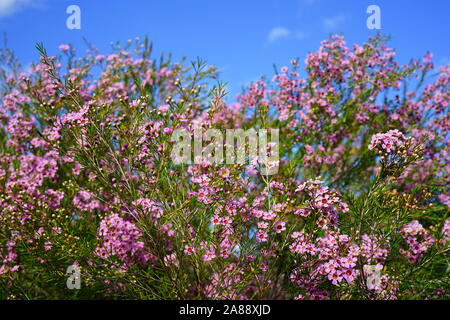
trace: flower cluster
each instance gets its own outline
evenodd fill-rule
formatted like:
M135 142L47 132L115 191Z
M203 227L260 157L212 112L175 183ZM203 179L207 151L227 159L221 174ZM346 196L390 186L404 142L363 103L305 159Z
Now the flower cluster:
M300 267L296 268L291 275L291 281L305 290L310 299L317 299L321 294L320 287L327 281L336 286L342 285L343 283L352 284L360 276L361 272L357 261L361 258L364 263L378 264L383 263L387 256L388 252L387 248L382 247L376 239L370 237L366 234L363 235L361 241L356 241L347 235L336 232L329 232L324 236L314 239L311 236L301 232L295 232L290 236L294 239L289 247L291 252L297 255L301 259Z
M449 218L445 221L442 232L444 238L444 242L449 242L450 240L450 218Z
M211 89L211 79L217 78L216 69L199 60L187 66L162 55L155 60L149 40L131 40L124 46L116 44L110 54L102 54L92 45L83 57L76 57L72 46L61 45L57 54L51 57L40 45L41 59L26 70L3 70L3 58L12 51L0 51L0 298L43 298L65 298L226 299L381 299L429 297L447 298L449 292L438 285L448 278L445 268L449 240L450 130L450 67L441 67L437 76L429 80L427 75L433 68L430 55L406 65L397 64L394 51L386 46L382 35L368 40L365 44L348 46L342 36L331 36L303 61L293 60L271 79L263 78L246 87L234 103L225 102L226 89L221 83ZM279 155L275 174L265 174L262 167L276 165L245 158L245 164L213 164L213 143L206 146L195 139L196 131L235 129L277 129L280 143L271 143L266 156ZM172 157L178 128L193 136L194 163L178 164ZM81 290L61 290L61 276L74 261L86 272ZM416 78L423 80L418 90L400 92L401 87ZM245 151L252 147L248 138L240 143ZM375 279L365 272L376 270Z
M0 258L2 259L0 269L0 275L2 275L8 273L12 273L18 270L20 266L16 261L18 256L17 252L15 249L16 244L17 244L15 240L13 240L14 237L6 243L6 250L3 251L5 252L0 252Z
M379 154L383 164L384 174L392 174L396 176L401 174L406 175L411 168L411 164L416 164L424 152L424 148L423 144L418 143L414 137L410 137L406 138L399 130L395 129L396 130L390 130L385 133L379 133L372 136L369 146L369 150L374 150Z
M305 217L311 215L318 216L316 224L323 229L328 229L330 226L335 227L338 225L340 212L344 213L348 212L348 205L340 199L339 195L336 191L330 190L329 186L322 186L323 182L318 179L310 179L305 182L299 184L295 191L296 192L306 194L308 198L306 201L304 206L294 211L294 213Z
M409 247L408 251L401 248L400 253L407 257L412 264L421 260L424 254L433 244L435 240L424 228L417 220L414 220L408 224L405 224L401 230L399 231L406 241Z
M124 220L117 214L111 214L103 219L100 223L98 233L101 243L101 245L95 249L96 254L105 259L112 257L118 258L124 265L120 267L126 268L136 263L144 264L151 258L151 254L145 249L144 241L141 242L142 234L136 226L132 222Z
M79 190L73 199L73 203L75 207L82 211L86 211L93 212L93 210L97 209L101 209L101 204L99 200L95 199L94 198L92 194L88 191L84 190Z
M375 149L381 153L386 154L393 152L400 149L404 147L406 138L399 130L395 129L396 130L390 130L385 133L379 133L372 136L371 141L369 148L371 150Z

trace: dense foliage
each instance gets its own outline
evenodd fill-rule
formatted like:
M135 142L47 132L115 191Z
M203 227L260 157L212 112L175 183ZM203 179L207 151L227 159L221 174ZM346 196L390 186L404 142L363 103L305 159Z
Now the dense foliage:
M112 54L101 55L93 45L81 59L70 45L60 45L60 54L51 58L40 44L41 60L24 73L9 49L1 50L0 167L0 299L107 298L172 299L440 299L449 298L450 182L450 67L434 68L431 54L401 66L381 35L361 45L347 46L342 37L333 35L303 61L292 60L290 66L281 68L271 80L261 79L242 91L236 103L226 104L224 84L213 85L217 70L198 61L191 64L173 62L170 57L151 58L152 47L146 39L127 42L127 46L114 45ZM173 163L173 130L181 128L192 131L195 124L205 130L279 128L279 171L273 175L262 175L256 163L217 165L205 160L187 165ZM81 271L81 288L70 290L66 285L68 266L77 265ZM376 282L367 282L369 266L380 272Z

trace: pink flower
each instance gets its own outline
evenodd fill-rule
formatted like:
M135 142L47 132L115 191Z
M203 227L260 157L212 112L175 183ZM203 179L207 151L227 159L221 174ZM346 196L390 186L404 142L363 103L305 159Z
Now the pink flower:
M133 265L137 262L144 265L152 256L146 252L144 242L140 241L142 234L139 230L133 223L122 218L117 214L113 214L106 217L100 222L100 226L98 232L99 237L102 242L101 246L97 247L95 251L97 255L105 259L109 257L114 256L124 263L124 267Z
M286 223L285 222L281 222L277 221L274 225L274 227L273 227L276 232L276 233L280 233L285 230L286 230L285 225Z
M256 234L256 240L259 242L266 242L268 237L268 234L267 233L262 231L258 231Z
M210 249L211 250L206 250L204 255L202 256L202 260L206 262L210 261L216 258L215 252L214 251Z
M62 44L58 47L61 51L65 52L69 50L70 48L70 46L66 44Z
M264 229L268 228L268 223L266 222L261 221L257 223L258 228L260 229Z
M447 218L445 222L443 228L442 233L444 237L444 242L449 242L450 240L450 218Z
M299 215L306 217L310 215L311 211L307 208L301 208L296 210L295 209L294 214Z
M179 265L177 258L176 252L171 254L167 254L169 255L164 256L164 264L169 267L169 266L173 265L178 267Z
M192 255L195 251L195 249L191 244L190 246L186 245L184 251L184 253L188 255Z
M326 195L320 196L315 200L315 201L318 207L322 207L327 208L330 203L330 198L329 194L324 194Z
M406 139L404 135L396 129L394 130L390 130L385 133L379 133L372 136L371 141L369 148L370 150L377 149L384 152L389 153L397 149L404 144Z
M170 106L167 104L165 104L160 106L159 105L158 110L162 112L166 112L168 111Z
M228 178L229 176L229 170L226 168L222 168L218 170L220 171L218 172L220 177L224 178Z

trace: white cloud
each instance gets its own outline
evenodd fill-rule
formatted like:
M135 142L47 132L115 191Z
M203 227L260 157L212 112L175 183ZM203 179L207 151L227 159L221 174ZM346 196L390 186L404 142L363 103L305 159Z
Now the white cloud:
M0 0L0 18L3 17L13 14L18 11L24 7L29 5L33 5L33 4L31 0Z
M306 36L304 32L291 30L283 27L276 27L272 29L271 29L269 33L267 38L269 42L274 42L280 39L285 38L289 38L304 39Z
M269 32L268 37L268 41L270 42L274 42L282 38L285 38L290 36L291 32L290 30L283 27L275 27Z
M344 15L338 15L336 16L322 19L322 24L325 30L328 31L334 31L340 27L345 21L346 19Z

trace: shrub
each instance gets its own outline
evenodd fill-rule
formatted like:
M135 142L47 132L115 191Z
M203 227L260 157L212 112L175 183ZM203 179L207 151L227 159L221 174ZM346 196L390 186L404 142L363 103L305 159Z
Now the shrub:
M60 45L61 54L49 57L42 45L37 46L42 58L24 74L10 50L2 49L2 102L0 112L0 257L0 297L5 299L102 298L175 299L434 299L448 297L450 161L449 66L428 77L434 70L430 55L401 66L381 35L370 39L365 44L348 47L342 37L332 36L306 57L304 70L296 59L276 73L272 80L260 79L241 92L236 103L226 104L224 84L212 85L217 71L199 60L190 64L173 62L170 56L152 59L149 40L129 42L125 47L115 45L111 54L102 55L91 45L85 57L77 58L71 45ZM176 164L171 157L175 130L183 129L190 133L197 129L279 129L279 161L276 174L263 174L257 162L215 165L205 158L190 164ZM76 264L81 270L81 289L72 291L66 287L67 267Z

